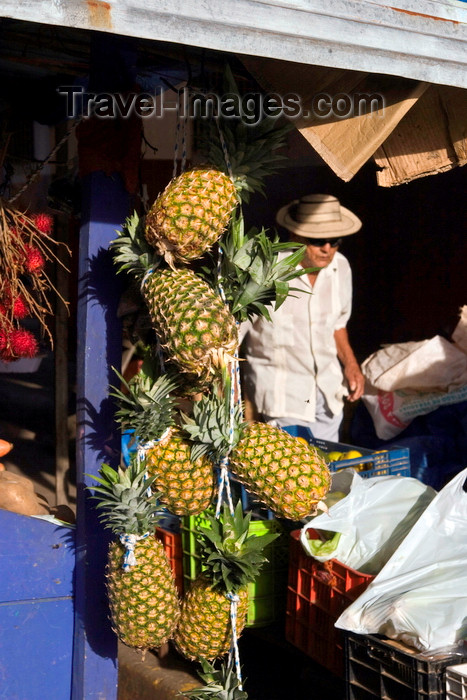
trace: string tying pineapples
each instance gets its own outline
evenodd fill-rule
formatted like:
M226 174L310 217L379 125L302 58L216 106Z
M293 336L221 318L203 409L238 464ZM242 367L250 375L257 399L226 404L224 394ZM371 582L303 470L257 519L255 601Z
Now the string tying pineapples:
M174 637L174 642L181 653L186 657L193 660L214 659L222 656L231 650L233 632L235 638L241 634L246 622L248 601L247 587L249 582L254 581L266 559L262 553L264 548L277 537L277 532L257 536L249 533L251 513L243 514L241 503L239 501L233 514L225 504L221 519L211 515L207 516L209 527L201 528L202 561L204 569L194 581L183 599L180 619ZM235 628L232 627L232 601L235 605Z
M148 495L148 490L152 485L154 477L146 478L144 466L135 461L126 469L114 469L108 465L103 465L99 472L100 476L91 476L98 484L94 489L101 520L106 528L111 530L117 538L110 544L108 557L106 582L113 628L120 639L127 645L144 650L158 648L172 637L180 615L180 605L173 572L162 544L153 536L157 521L158 497L156 493Z

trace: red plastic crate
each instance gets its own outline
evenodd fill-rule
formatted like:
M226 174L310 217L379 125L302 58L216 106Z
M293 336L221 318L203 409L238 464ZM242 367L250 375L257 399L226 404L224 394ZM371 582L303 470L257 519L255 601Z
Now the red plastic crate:
M293 530L291 534L285 635L287 640L322 665L340 677L344 677L345 668L344 659L344 637L342 632L333 625L345 608L363 592L375 576L356 571L334 559L321 563L305 553L300 541L300 530ZM311 539L319 537L315 530L307 529L307 536Z
M165 551L168 557L175 579L176 587L181 597L183 594L183 561L181 535L156 526L155 535L162 542Z

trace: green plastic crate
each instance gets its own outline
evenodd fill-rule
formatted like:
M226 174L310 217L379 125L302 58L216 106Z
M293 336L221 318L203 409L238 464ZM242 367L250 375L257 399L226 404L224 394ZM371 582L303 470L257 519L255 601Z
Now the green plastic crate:
M284 617L286 604L288 568L288 552L289 542L288 535L280 522L274 519L254 519L254 514L250 523L249 533L259 536L265 534L278 532L280 536L267 546L264 551L268 561L264 563L260 573L255 581L248 586L248 595L249 601L246 627L259 627L268 625ZM199 549L198 537L201 527L207 527L209 523L204 513L196 516L186 516L181 519L181 532L184 584L184 589L187 590L190 584L203 569Z

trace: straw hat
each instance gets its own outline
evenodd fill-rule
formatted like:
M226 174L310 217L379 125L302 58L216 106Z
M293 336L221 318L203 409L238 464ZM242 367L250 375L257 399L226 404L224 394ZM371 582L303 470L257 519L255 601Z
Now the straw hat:
M347 236L356 232L361 228L362 224L359 218L348 209L342 206L336 197L326 194L310 194L283 207L277 212L276 219L277 223L294 233L306 238L327 238Z

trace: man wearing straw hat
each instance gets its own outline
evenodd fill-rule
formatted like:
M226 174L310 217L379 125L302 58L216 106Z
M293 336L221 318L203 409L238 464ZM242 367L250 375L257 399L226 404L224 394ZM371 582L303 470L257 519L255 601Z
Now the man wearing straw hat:
M348 338L346 325L351 313L352 291L351 269L347 260L338 250L343 237L356 233L361 227L361 221L332 195L312 194L292 202L278 211L276 221L288 230L290 240L307 246L301 266L315 268L314 272L295 279L292 284L298 291L293 291L277 311L271 310L272 323L263 318L254 319L243 327L245 364L245 389L263 420L277 426L300 425L310 428L315 437L338 442L345 395L351 401L356 401L363 393L364 379Z

